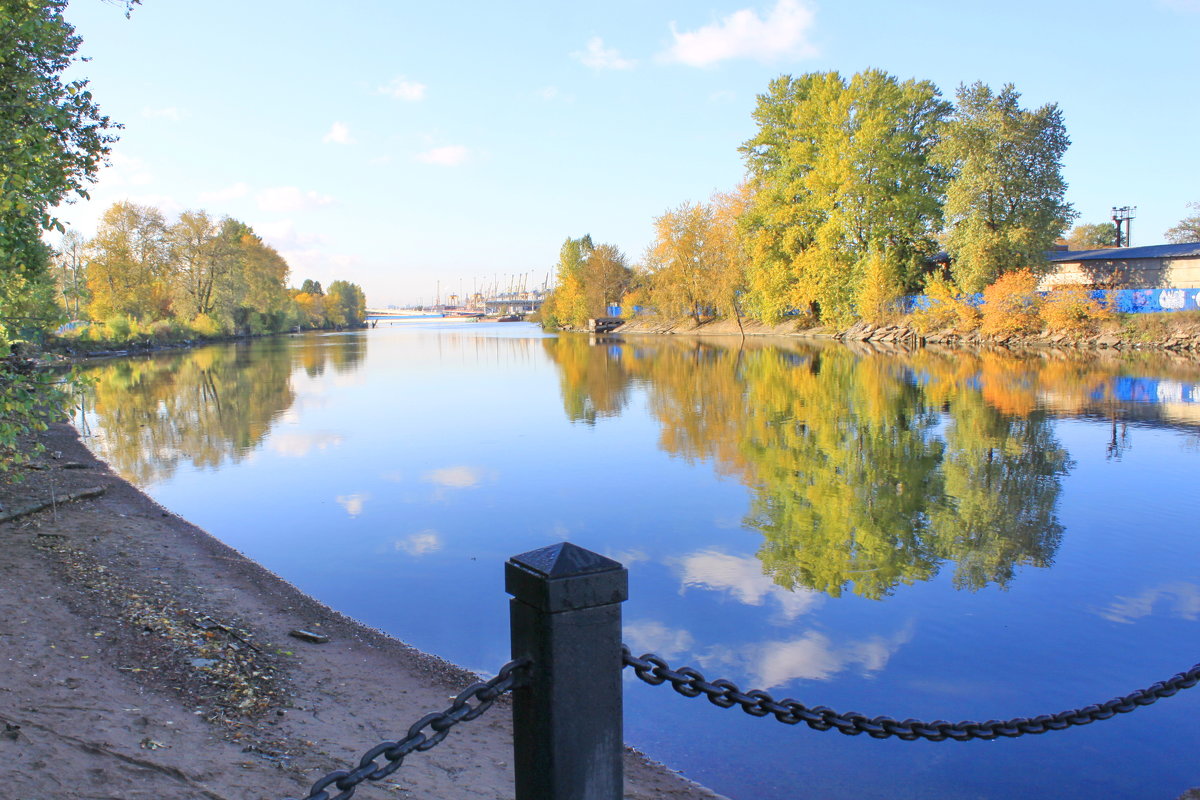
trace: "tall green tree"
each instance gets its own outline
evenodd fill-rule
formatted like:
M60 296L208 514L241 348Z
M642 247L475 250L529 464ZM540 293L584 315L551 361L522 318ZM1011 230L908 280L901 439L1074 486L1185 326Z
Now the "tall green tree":
M1009 83L996 94L982 82L958 87L956 108L936 148L936 160L953 173L946 193L946 248L952 259L952 275L962 291L977 292L1007 271L1045 266L1045 254L1077 215L1065 198L1067 185L1062 175L1062 159L1070 143L1058 104L1048 104L1032 110L1021 108L1019 92Z
M60 226L51 210L70 196L86 196L85 186L93 180L119 128L100 112L84 80L64 81L63 73L75 59L81 39L63 17L66 0L0 0L0 111L0 341L12 332L5 319L11 305L22 301L22 289L44 283L43 275L49 265L48 252L40 240L42 231Z
M902 81L880 70L868 70L847 80L835 72L779 77L760 98L753 116L760 130L742 145L754 198L743 223L749 236L748 300L768 323L780 320L788 309L814 310L820 318L841 323L853 319L871 256L882 257L892 265L896 281L910 287L919 280L926 256L935 251L934 236L941 222L941 203L947 172L931 158L938 131L950 108L934 85L926 81Z
M543 304L540 314L543 328L571 327L579 328L586 324L589 312L586 295L585 272L588 259L595 247L589 234L577 239L567 238L560 249L559 259L556 268L556 285Z
M326 295L326 317L334 326L359 325L365 320L366 312L366 305L365 296L361 288L356 284L342 280L338 280L331 283Z
M267 244L246 224L234 219L224 219L220 236L232 255L230 270L214 290L216 311L219 317L232 331L257 333L281 330L287 325L288 311L292 304L286 285L289 272L289 265L276 250Z

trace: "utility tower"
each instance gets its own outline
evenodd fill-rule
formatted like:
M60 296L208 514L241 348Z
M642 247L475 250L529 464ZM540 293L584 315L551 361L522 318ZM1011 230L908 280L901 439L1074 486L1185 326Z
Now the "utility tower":
M1137 208L1128 206L1120 208L1112 207L1112 218L1116 232L1116 241L1115 243L1117 247L1127 247L1131 246L1130 242L1131 230L1131 222L1135 215ZM1124 232L1122 232L1122 225L1124 225Z

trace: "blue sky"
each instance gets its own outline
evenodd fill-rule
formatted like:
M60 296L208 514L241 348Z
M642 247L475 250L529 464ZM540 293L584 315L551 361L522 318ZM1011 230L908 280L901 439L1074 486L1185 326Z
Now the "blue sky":
M736 185L744 172L736 147L753 133L754 98L779 74L878 67L899 77L933 80L949 98L962 82L1015 83L1027 106L1058 102L1073 143L1064 161L1070 199L1086 222L1105 221L1113 205L1137 205L1133 244L1153 244L1200 199L1200 0L1024 2L734 0L578 3L308 2L304 0L146 0L127 21L119 7L94 0L73 0L66 14L84 40L75 75L88 77L103 111L127 126L91 199L64 209L64 219L90 236L102 211L119 198L155 205L169 216L197 207L246 221L290 261L293 281L347 279L364 286L370 305L431 301L440 281L442 295L522 273L538 284L552 269L563 239L588 233L639 260L650 240L655 215Z

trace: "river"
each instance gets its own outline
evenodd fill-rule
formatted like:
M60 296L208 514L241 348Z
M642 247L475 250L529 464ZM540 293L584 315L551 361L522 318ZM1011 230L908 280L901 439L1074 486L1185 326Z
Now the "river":
M566 539L616 559L630 569L630 599L624 607L626 643L740 684L844 711L949 720L1035 716L1109 699L1173 675L1200 661L1200 360L1177 356L898 352L799 340L552 337L527 324L409 321L368 331L305 334L90 364L91 383L76 421L91 448L152 497L329 605L419 648L488 675L509 658L503 564L507 557ZM1066 731L993 742L902 742L791 727L642 684L626 674L627 741L730 798L1172 798L1200 783L1196 754L1200 688L1121 717Z

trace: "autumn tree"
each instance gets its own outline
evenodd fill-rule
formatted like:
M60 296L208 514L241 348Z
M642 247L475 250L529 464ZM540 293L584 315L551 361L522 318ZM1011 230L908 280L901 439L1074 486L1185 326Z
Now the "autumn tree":
M1200 242L1200 202L1192 202L1187 205L1198 213L1184 218L1176 225L1166 231L1163 237L1169 242L1178 244Z
M657 311L668 316L691 316L697 323L716 314L711 302L710 292L715 274L715 255L712 244L713 210L705 204L686 202L656 218L654 222L655 237L646 254L645 263L650 275L651 301Z
M96 236L89 242L88 289L92 297L88 310L92 319L102 320L115 314L150 320L165 318L170 315L170 265L166 234L166 223L161 213L155 208L121 200L105 211L98 224Z
M713 254L713 279L710 289L710 299L718 314L725 317L734 316L740 327L742 314L742 297L746 288L746 276L749 263L749 253L748 244L740 223L753 200L753 192L749 183L742 183L734 191L714 193L710 201L712 227L709 238L709 246Z
M166 229L165 238L170 265L169 280L174 312L183 319L190 320L200 315L211 315L215 307L216 289L232 271L235 258L236 241L222 235L223 221L212 217L206 211L184 211L176 222Z
M586 259L583 271L584 294L586 306L591 316L605 316L609 305L620 303L622 298L630 287L633 273L626 256L619 248L611 244L601 244L594 247Z
M1062 158L1070 142L1057 104L1048 104L1033 110L1021 108L1019 92L1009 83L997 94L982 82L958 87L956 107L936 148L936 161L953 173L946 193L946 247L951 257L954 280L964 292L977 292L1007 271L1044 266L1046 253L1077 214L1065 198L1067 185L1062 175Z
M1073 227L1066 237L1066 244L1070 250L1085 250L1096 249L1115 245L1117 241L1117 230L1115 224L1110 222L1102 223L1082 223Z

